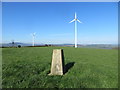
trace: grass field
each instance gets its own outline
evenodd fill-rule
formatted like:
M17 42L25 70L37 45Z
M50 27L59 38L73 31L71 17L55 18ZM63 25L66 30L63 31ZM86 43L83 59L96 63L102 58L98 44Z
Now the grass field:
M76 48L76 49L72 47L33 47L35 48L29 47L25 47L27 48L3 48L2 53L2 71L3 69L2 76L2 80L3 88L117 88L118 86L118 52L117 50L107 49L102 49L82 48ZM49 71L50 71L52 56L52 50L56 48L62 48L64 51L64 56L66 68L68 66L69 70L62 76L48 76Z

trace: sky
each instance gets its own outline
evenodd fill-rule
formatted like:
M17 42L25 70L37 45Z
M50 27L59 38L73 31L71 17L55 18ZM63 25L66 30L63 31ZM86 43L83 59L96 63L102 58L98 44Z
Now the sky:
M118 42L118 3L116 2L65 2L15 2L3 2L2 5L2 42L4 43L8 43L12 41L13 40L16 42L28 43L32 43L32 38L31 33L32 33L36 32L35 43L38 44L74 44L74 21L73 23L69 23L70 21L74 19L74 15L76 11L77 15L77 18L83 23L77 23L78 37L77 36L78 42L78 44L117 44Z

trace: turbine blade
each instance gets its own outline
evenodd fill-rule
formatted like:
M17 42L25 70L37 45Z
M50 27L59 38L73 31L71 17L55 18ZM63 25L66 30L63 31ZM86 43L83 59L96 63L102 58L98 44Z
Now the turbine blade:
M78 22L81 23L83 23L81 21L77 19Z
M75 20L74 18L73 20L68 23L71 23L75 21Z
M75 20L77 17L77 15L75 11Z

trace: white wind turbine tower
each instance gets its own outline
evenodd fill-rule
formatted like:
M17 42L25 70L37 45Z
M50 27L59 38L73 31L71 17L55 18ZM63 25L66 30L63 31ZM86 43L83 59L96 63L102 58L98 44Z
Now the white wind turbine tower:
M77 19L77 16L75 11L75 18L71 21L69 23L75 22L75 48L77 48L77 20L79 23L83 23L81 21Z
M31 36L32 34L33 41L32 46L36 45L34 44L35 42L35 37L36 33L32 33Z

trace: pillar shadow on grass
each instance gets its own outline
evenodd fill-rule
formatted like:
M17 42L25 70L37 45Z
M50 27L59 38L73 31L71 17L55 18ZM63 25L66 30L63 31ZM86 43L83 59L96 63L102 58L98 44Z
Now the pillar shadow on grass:
M71 62L67 63L64 67L64 75L66 73L74 66L75 62Z
M65 65L65 59L64 61L65 57L64 59L64 53L62 48L62 62L63 70L63 74L67 73L71 67L72 68L74 66L75 62L70 62Z

